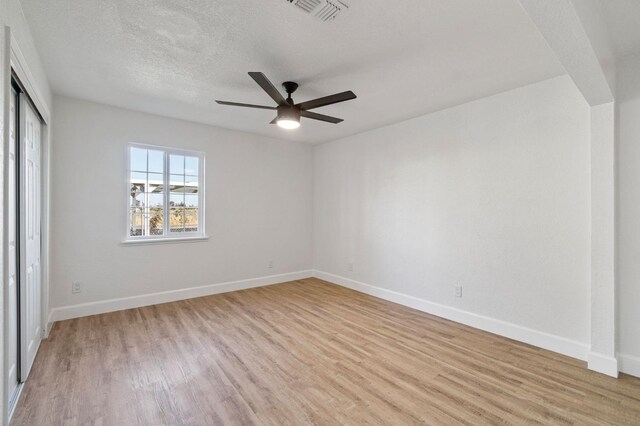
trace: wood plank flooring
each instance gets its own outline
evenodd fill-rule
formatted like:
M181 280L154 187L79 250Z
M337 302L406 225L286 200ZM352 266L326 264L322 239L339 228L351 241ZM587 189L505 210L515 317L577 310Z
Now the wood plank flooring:
M314 279L309 279L277 285L55 323L49 339L43 342L13 418L12 425L202 425L225 424L257 425L416 424L444 425L519 424L640 425L640 379L624 376L617 380L587 370L583 362L493 335Z

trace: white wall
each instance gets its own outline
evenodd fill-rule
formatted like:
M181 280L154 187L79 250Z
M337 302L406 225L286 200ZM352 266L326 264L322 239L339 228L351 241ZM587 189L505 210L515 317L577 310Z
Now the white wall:
M563 76L477 101L316 147L314 173L314 269L563 338L583 346L589 344L590 227L589 108L569 77ZM454 298L454 284L463 284L463 298Z
M589 39L591 47L598 59L600 66L609 86L611 91L615 94L616 86L616 65L615 57L611 43L607 26L605 20L601 0L571 0L576 12Z
M56 112L53 124L54 149L52 154L51 283L51 304L56 307L146 294L311 269L312 150L310 146L206 126L63 97L56 96L54 103ZM126 233L125 148L129 141L204 151L206 158L206 232L211 238L208 242L136 246L120 245ZM72 281L81 281L84 289L78 294L71 294ZM274 261L274 269L267 269L269 259Z
M618 182L617 186L618 208L617 250L618 319L619 323L618 346L623 370L640 376L640 55L626 59L618 64L617 88L618 98Z

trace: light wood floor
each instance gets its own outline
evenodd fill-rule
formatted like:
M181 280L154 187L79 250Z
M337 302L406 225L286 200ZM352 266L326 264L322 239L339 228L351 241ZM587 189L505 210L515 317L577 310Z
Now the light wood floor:
M582 362L441 319L317 280L309 279L279 285L65 321L56 323L48 340L43 342L13 419L13 425L198 425L221 424L263 425L344 424L548 424L640 424L640 379L624 376L617 380L587 370Z

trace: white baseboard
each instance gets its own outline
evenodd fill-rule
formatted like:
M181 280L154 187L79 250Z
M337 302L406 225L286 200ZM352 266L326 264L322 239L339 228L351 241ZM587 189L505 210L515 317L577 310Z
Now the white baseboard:
M314 269L313 276L348 288L409 307L450 320L528 344L582 360L586 360L589 349L588 345L562 337L528 328L511 323L428 301L424 299L385 289Z
M49 336L54 322L55 322L54 317L54 313L55 315L54 309L50 309L48 317L47 319L47 323L43 326L45 326L45 333L44 337L46 340Z
M619 365L620 371L624 373L638 377L640 377L640 357L632 356L633 355L623 354L619 353L618 355Z
M182 300L234 291L270 285L290 281L312 277L312 270L305 270L296 272L274 275L196 287L148 294L88 303L53 308L49 313L48 328L53 322L110 312Z
M18 404L22 391L24 387L24 383L18 383L17 387L16 392L9 404L8 423L6 424L11 424L12 417Z
M264 286L306 278L313 276L361 292L476 328L582 360L588 360L589 369L616 377L618 369L627 374L640 377L640 357L623 354L618 354L619 363L615 358L588 351L588 345L561 337L433 302L427 300L360 282L333 274L315 270L306 270L296 272L274 275L197 287L108 300L54 308L50 312L47 325L47 334L54 322L69 319L199 297Z
M614 357L595 352L589 352L588 357L588 368L591 370L613 377L618 377L618 360Z

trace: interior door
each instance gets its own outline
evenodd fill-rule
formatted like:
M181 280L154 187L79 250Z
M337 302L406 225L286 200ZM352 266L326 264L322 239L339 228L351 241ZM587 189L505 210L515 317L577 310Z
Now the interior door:
M17 103L17 93L12 89L10 108L8 168L8 192L7 196L8 208L8 233L7 237L8 263L8 347L7 351L8 371L8 401L10 407L16 395L18 384L18 363L19 359L18 354L19 349L18 342L18 303L17 272L18 268L17 245L17 195L16 157Z
M25 96L22 93L19 97L20 108L19 118L20 128L19 136L21 140L20 171L20 195L19 199L21 216L20 223L20 325L21 343L20 382L26 380L36 355L41 339L41 236L40 231L41 201L41 123L38 116Z

